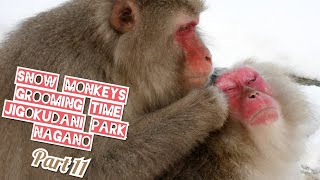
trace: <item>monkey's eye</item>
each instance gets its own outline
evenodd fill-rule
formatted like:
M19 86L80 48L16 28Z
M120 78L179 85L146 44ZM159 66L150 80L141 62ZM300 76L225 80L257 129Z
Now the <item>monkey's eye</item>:
M235 87L230 87L224 90L225 91L231 91L235 89Z
M230 92L236 89L236 86L232 86L234 85L230 86L227 86L223 88L223 91L226 92Z
M182 26L180 27L177 32L179 36L180 35L184 35L188 34L193 31L194 31L195 27L196 27L196 23L193 22L188 24L184 26Z
M180 27L178 31L181 32L190 31L191 29L191 27L189 26L182 26L184 27Z
M229 92L233 92L231 91L236 90L237 86L237 84L232 81L224 79L218 79L217 83L215 85L222 91L226 93Z
M256 81L256 77L252 79L247 82L248 85L252 84Z

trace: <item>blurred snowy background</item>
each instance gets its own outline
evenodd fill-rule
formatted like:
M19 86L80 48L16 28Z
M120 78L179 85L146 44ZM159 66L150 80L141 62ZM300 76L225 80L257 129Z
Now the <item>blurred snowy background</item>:
M207 0L208 10L201 15L200 29L204 36L205 40L213 54L215 66L220 67L229 67L236 62L252 56L260 61L271 61L277 64L286 66L292 72L305 77L320 80L320 0L271 0L266 1L248 0ZM17 23L26 18L56 6L66 1L63 0L0 0L0 41L4 38L6 33L14 29ZM313 169L313 173L320 178L320 129L316 134L310 137L310 141L308 145L308 151L303 163ZM314 109L314 118L320 121L320 87L312 86L301 86L308 96L309 100L313 105Z

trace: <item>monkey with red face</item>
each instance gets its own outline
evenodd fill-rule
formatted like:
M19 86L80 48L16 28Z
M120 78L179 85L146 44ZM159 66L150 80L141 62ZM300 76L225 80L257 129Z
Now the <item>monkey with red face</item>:
M46 148L53 156L62 157L67 156L93 158L84 179L152 179L188 153L208 136L211 131L221 128L227 117L227 103L222 93L215 87L208 88L210 74L213 70L210 53L198 34L196 26L199 21L199 15L204 10L203 0L72 0L60 6L24 21L2 44L0 50L0 113L3 109L4 99L12 99L14 90L14 79L17 66L58 73L62 77L66 75L121 85L130 87L130 93L127 106L124 111L123 121L130 122L127 141L113 140L96 136L93 145L92 152L87 152L30 141L32 123L23 123L1 118L0 123L0 179L62 179L73 178L66 175L47 171L31 167L32 153L36 148ZM60 85L64 84L60 78Z
M272 90L269 84L253 69L249 67L241 67L229 72L223 74L217 79L216 84L227 96L229 101L230 115L232 119L236 120L241 121L249 127L254 126L271 124L273 122L280 119L280 108L278 103L272 96Z
M3 43L0 49L0 111L2 111L4 99L11 99L14 91L14 79L17 66L21 66L58 73L62 76L66 75L123 85L130 87L129 100L124 112L123 120L130 122L127 141L111 140L95 136L92 152L84 152L30 141L32 124L16 122L0 118L0 179L68 179L72 177L31 167L32 151L40 147L48 150L54 156L62 157L67 156L93 158L84 179L152 179L183 158L189 160L184 165L184 171L180 171L181 164L174 166L176 177L190 174L195 177L225 179L239 177L258 177L259 173L276 171L258 171L269 167L282 172L283 168L275 167L274 161L269 161L267 152L260 153L256 140L263 143L264 131L280 129L284 132L275 139L285 143L282 139L291 138L296 141L298 134L294 124L307 117L300 107L304 107L303 100L296 90L286 79L282 81L272 78L268 82L272 88L272 97L277 100L281 108L279 115L283 120L272 120L274 128L261 129L261 134L253 135L258 128L250 130L244 122L251 122L250 115L255 112L239 110L219 132L214 132L203 146L197 147L199 142L204 142L209 133L221 128L227 118L227 104L224 97L216 87L206 88L212 69L211 55L199 36L196 29L200 13L204 9L202 0L73 0L61 6L33 17L21 24ZM296 154L293 148L283 153L290 145L283 147L275 143L273 151L281 161L286 158L291 162L291 154ZM260 144L269 148L272 133L266 133L270 141ZM272 71L273 66L259 69L264 74L263 70ZM280 78L282 76L272 72L272 77ZM269 166L259 164L264 159ZM194 154L186 158L195 147ZM264 113L257 118L270 116ZM301 101L297 107L293 101ZM281 88L285 81L285 91ZM256 122L268 122L262 119ZM272 111L275 118L276 111ZM244 120L241 116L249 118ZM280 96L277 92L284 93Z
M191 154L175 164L170 171L164 173L161 179L248 179L253 180L260 179L264 180L271 179L301 179L299 160L303 151L306 132L304 127L310 119L310 110L304 96L297 87L286 74L284 70L271 64L248 62L237 66L233 69L222 73L217 79L215 85L221 89L225 94L228 100L230 111L228 120L222 129L212 133L205 143L191 152Z

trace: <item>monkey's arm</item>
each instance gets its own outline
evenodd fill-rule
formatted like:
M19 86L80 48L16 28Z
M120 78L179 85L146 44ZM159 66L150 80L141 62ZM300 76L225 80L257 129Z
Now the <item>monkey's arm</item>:
M182 158L167 170L162 173L158 178L162 180L180 179L183 180L190 179L194 180L195 179L199 180L214 179L222 180L227 179L241 179L241 170L239 167L245 166L250 160L250 153L253 153L255 149L251 144L247 134L244 133L244 127L239 123L237 123L226 120L224 127L216 131L210 133L209 137L205 138L205 142L194 148L192 152Z
M159 174L168 167L191 151L199 142L203 142L208 135L210 131L221 128L226 118L227 108L224 98L216 88L211 87L209 90L202 90L199 92L193 92L181 100L165 108L154 113L143 116L135 123L130 125L128 141L117 141L108 147L102 155L103 161L103 168L107 171L100 175L108 179L150 179ZM92 159L93 163L97 159ZM86 173L90 176L90 172Z

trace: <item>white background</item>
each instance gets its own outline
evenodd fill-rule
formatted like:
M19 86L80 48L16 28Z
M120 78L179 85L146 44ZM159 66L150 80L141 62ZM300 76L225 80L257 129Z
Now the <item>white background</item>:
M302 73L320 78L320 17L320 0L208 0L209 10L202 15L202 28L208 35L211 43L213 43L211 50L216 53L217 64L224 66L232 65L234 62L247 57L256 57L265 61L274 61L283 65L290 66Z

